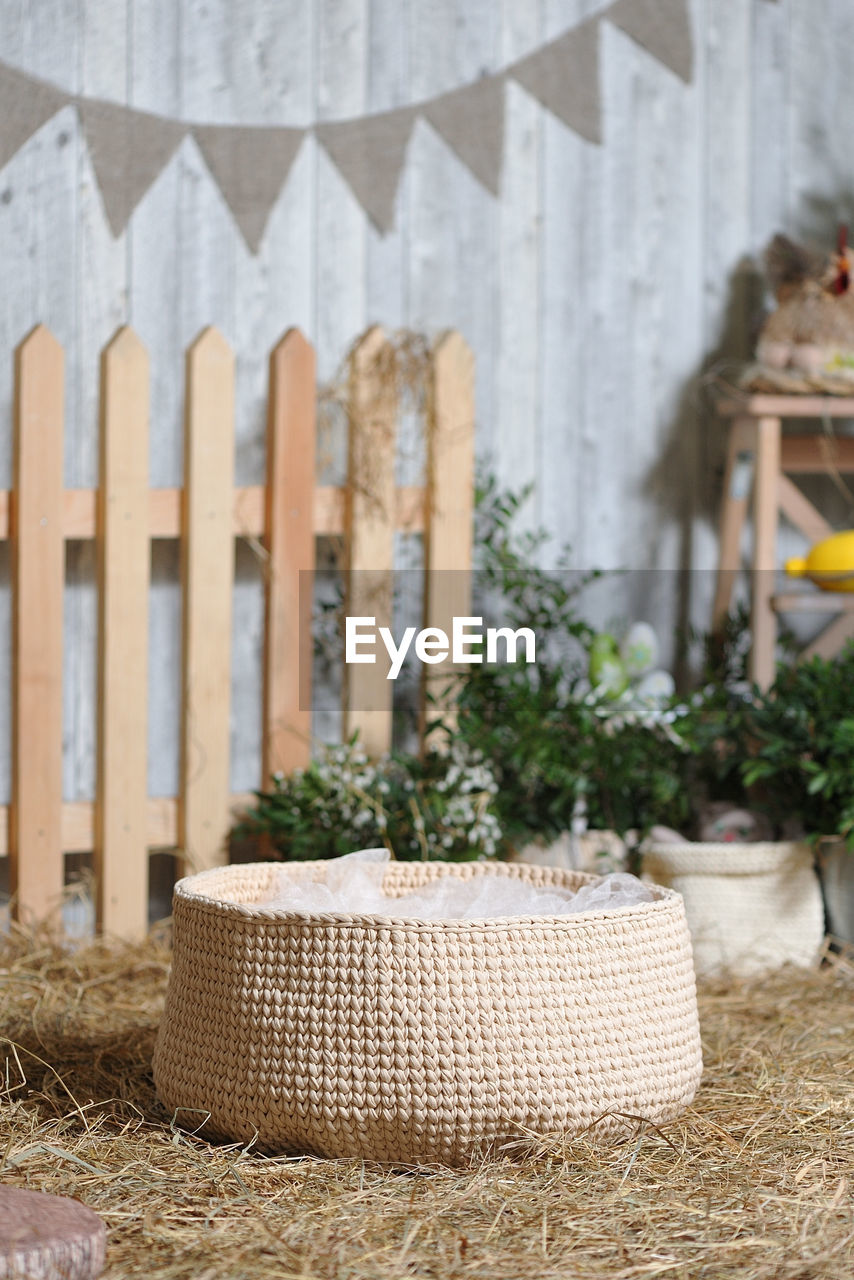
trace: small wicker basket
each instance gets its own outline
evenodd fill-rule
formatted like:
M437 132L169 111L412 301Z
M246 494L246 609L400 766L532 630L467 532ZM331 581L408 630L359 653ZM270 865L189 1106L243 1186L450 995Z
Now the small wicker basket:
M648 844L643 853L644 875L656 883L668 886L682 894L691 935L696 972L703 977L726 973L758 976L790 963L803 968L816 965L824 938L824 913L820 886L809 844L798 842L702 843Z
M682 900L673 891L657 887L655 902L566 916L437 921L384 917L291 914L261 906L283 874L323 879L325 863L231 865L188 877L174 887L174 961L153 1063L157 1091L179 1124L230 1140L254 1141L261 1151L366 1158L385 1162L467 1164L526 1132L575 1134L594 1125L596 1135L619 1136L639 1117L662 1123L692 1100L702 1069L692 954ZM499 863L427 863L392 863L385 872L384 891L396 897L441 876L501 875L542 886L578 887L593 877L563 869Z

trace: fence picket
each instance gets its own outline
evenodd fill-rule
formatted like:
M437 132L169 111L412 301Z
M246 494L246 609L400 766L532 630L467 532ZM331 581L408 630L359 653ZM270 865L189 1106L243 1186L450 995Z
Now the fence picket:
M64 545L63 528L63 400L64 360L62 348L44 325L39 325L16 350L15 462L11 530L13 577L13 702L12 799L10 809L10 879L20 919L45 918L63 889L64 871L61 829L63 708L62 703Z
M226 861L225 839L230 825L229 792L232 588L234 575L234 537L232 528L234 443L234 356L219 331L207 327L188 350L186 365L186 408L182 546L184 631L183 648L183 709L179 840L186 866L197 871Z
M189 870L224 862L232 808L249 804L251 796L229 794L232 603L235 537L264 538L269 559L265 632L263 778L306 764L310 756L311 592L301 574L313 572L316 535L344 534L348 557L346 612L374 617L376 626L391 626L394 538L396 530L425 533L425 624L451 630L451 617L470 609L468 566L472 541L473 377L471 353L458 334L446 335L435 349L426 486L395 486L397 396L383 331L375 326L355 347L350 366L348 479L345 487L315 486L316 400L314 351L298 330L289 331L271 354L267 483L234 489L234 357L222 335L207 328L187 352L184 488L148 488L148 356L135 333L121 329L103 353L100 489L63 489L63 351L41 325L16 350L15 488L0 492L0 538L10 538L13 570L13 775L10 805L0 805L0 856L8 855L19 918L44 919L63 890L63 851L95 851L99 927L115 935L138 937L146 928L148 847L178 845ZM62 801L62 641L65 539L94 537L98 543L99 631L97 796L95 801ZM182 538L183 658L179 796L147 797L146 746L150 540L158 536ZM392 682L387 680L383 645L377 645L377 664L344 668L344 733L358 730L369 754L381 754L392 745Z
M424 626L443 629L450 637L453 616L464 617L470 615L472 590L470 566L472 557L474 468L474 363L472 351L458 332L452 331L442 336L434 349L431 414L427 438L428 473L425 551ZM421 738L423 742L439 741L425 731L430 720L440 718L451 728L455 719L455 681L449 674L450 660L426 668L422 681Z
M381 327L373 326L356 347L351 357L348 469L345 515L348 561L345 613L349 616L374 616L377 627L391 627L393 552L397 497L395 488L396 392L382 377L381 362L386 339ZM343 685L343 714L345 737L358 730L362 744L370 755L379 755L391 748L393 682L387 679L381 650L375 663L345 666Z
M274 771L288 772L308 764L311 751L311 587L315 562L314 510L316 435L315 351L298 330L290 330L276 346L270 358L265 537L269 557L266 588L266 624L264 670L264 721L262 763L263 785L267 786Z
M99 603L99 697L98 774L95 816L94 866L98 891L98 920L103 931L123 937L143 937L148 927L147 768L148 638L148 602L150 571L148 456L149 381L148 355L133 330L123 327L102 354L101 463L97 535Z

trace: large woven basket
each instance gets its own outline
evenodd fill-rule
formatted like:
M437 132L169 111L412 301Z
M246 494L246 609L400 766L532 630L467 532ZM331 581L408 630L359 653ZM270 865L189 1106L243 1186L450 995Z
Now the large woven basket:
M431 922L400 918L286 913L258 905L282 875L282 864L253 864L210 870L180 881L174 889L174 961L153 1063L158 1094L179 1124L230 1140L255 1142L260 1151L368 1158L385 1162L466 1164L525 1132L623 1134L637 1116L664 1122L692 1100L702 1071L692 953L680 896L657 888L655 902L570 916ZM575 888L592 878L574 871L514 864L391 863L383 889L397 896L440 876L501 875L539 885ZM288 864L287 875L323 878L325 863Z
M799 842L759 842L746 844L687 842L680 844L652 844L643 853L644 874L653 881L676 889L684 898L697 973L707 977L724 971L745 975L765 973L788 963L805 968L815 963L824 937L824 914L821 893L809 845Z

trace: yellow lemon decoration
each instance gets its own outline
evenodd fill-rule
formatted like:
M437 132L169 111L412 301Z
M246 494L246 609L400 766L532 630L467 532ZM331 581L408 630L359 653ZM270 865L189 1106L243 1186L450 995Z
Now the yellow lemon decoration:
M848 530L836 534L816 544L805 557L789 559L785 566L786 574L795 577L809 577L821 590L854 592L854 530Z

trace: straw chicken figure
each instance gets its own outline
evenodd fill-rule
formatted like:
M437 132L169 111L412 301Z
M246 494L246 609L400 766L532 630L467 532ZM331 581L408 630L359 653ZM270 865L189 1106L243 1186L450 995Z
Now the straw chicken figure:
M770 370L793 370L816 378L824 374L854 378L854 257L847 244L847 228L840 228L836 253L828 260L796 244L780 233L774 237L765 253L766 272L777 299L777 308L766 320L759 335L757 357L760 364Z

